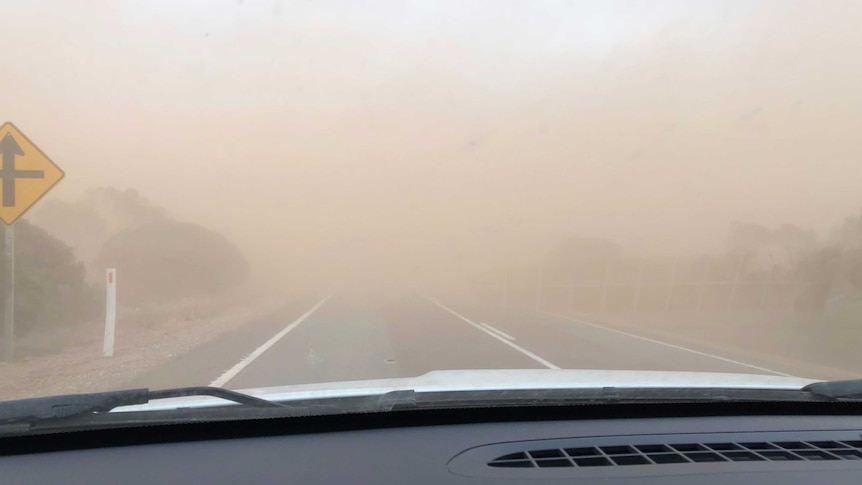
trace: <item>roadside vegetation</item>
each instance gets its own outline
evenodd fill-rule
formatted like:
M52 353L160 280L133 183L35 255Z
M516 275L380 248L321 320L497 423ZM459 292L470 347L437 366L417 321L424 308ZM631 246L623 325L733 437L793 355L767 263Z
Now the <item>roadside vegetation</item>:
M67 336L76 328L89 325L103 317L105 267L116 267L120 284L120 313L131 310L140 314L150 307L163 309L167 305L189 306L191 301L197 300L210 302L242 284L248 271L248 265L241 251L223 235L198 225L176 221L135 191L103 188L90 191L78 200L69 201L51 200L31 216L16 223L16 270L15 321L17 337L24 339L37 335ZM5 265L0 264L0 290L5 290ZM5 249L4 239L0 237L0 255ZM50 348L62 347L61 343L54 342ZM0 299L0 311L4 302Z

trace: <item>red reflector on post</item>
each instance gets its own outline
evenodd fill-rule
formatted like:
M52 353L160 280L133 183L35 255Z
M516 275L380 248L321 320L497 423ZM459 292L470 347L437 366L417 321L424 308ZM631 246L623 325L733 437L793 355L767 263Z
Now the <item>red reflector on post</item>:
M113 281L113 273L108 273L108 283L112 283Z

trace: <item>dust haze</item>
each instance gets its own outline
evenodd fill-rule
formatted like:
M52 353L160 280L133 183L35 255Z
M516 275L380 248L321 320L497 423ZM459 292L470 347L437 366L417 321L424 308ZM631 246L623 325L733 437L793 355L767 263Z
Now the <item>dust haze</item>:
M515 262L536 260L568 237L587 237L611 240L627 251L659 254L715 251L725 247L729 225L736 221L770 226L793 224L822 236L862 206L862 63L859 59L861 3L853 1L480 2L336 2L245 1L161 2L6 2L0 25L5 67L0 72L0 118L14 122L65 170L67 177L47 199L74 200L94 187L133 189L178 220L192 222L223 234L240 247L257 279L271 283L415 285L458 280L473 272Z

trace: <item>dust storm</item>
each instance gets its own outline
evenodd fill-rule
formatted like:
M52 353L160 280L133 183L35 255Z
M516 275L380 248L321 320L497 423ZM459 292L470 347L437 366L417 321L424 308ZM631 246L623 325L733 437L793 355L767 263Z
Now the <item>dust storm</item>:
M461 282L475 273L511 264L533 264L570 237L610 240L630 253L666 255L725 251L730 227L736 221L774 228L787 223L815 232L820 241L862 206L859 188L862 66L849 48L861 41L853 23L862 8L857 2L572 2L372 2L366 7L282 1L153 2L141 4L34 2L14 7L31 21L0 20L0 41L17 47L6 53L0 98L3 114L36 139L69 174L50 199L75 201L94 188L131 189L179 221L193 222L224 235L242 250L254 278L269 285L351 285L395 287Z

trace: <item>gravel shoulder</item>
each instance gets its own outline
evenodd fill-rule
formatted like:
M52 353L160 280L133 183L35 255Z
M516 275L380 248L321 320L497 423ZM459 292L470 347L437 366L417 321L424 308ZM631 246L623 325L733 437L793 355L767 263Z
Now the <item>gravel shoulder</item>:
M48 395L103 391L120 388L140 374L161 365L221 335L274 312L283 305L284 297L260 296L255 298L239 297L182 301L171 305L119 310L114 357L106 358L102 356L104 322L94 322L60 330L47 335L32 335L21 338L17 343L18 358L12 363L0 363L0 400L16 399Z

